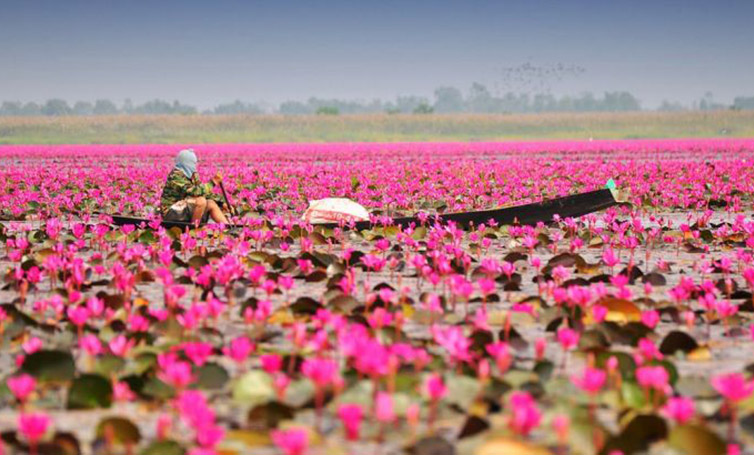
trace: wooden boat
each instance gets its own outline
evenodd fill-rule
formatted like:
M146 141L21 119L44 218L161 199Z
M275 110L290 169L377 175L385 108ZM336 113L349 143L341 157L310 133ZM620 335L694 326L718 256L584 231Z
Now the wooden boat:
M453 222L461 226L478 225L493 220L498 224L510 224L533 225L541 222L548 223L552 222L554 216L558 215L562 218L577 217L605 209L618 204L614 189L605 188L598 190L517 206L489 210L453 213L441 214L430 217L430 221L437 219L444 223ZM118 215L110 215L114 225L142 225L148 228L150 220L134 217ZM397 226L408 227L413 223L417 226L421 224L417 216L395 218L392 223ZM168 221L162 221L161 225L166 228L177 227L181 229L190 229L195 226L190 222ZM372 221L356 222L354 228L358 230L368 229L372 227ZM337 224L332 223L317 225L333 229Z

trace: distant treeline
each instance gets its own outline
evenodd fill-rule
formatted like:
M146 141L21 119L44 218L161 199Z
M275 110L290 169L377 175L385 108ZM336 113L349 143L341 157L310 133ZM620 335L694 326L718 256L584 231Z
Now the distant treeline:
M287 115L321 114L328 115L370 113L496 113L581 112L614 112L643 110L639 101L633 94L624 91L606 92L600 97L587 92L577 96L567 96L557 97L551 94L519 94L510 92L503 95L494 95L482 84L474 83L466 94L454 87L440 87L435 90L433 99L420 96L399 96L393 101L373 100L368 102L351 100L310 98L306 101L286 101L275 107L256 103L238 101L219 105L211 109L201 111L194 106L175 101L171 102L155 99L136 106L129 99L119 106L107 99L100 99L93 102L79 101L71 105L63 99L51 99L42 104L33 102L5 101L0 106L0 116L80 116L130 114L151 114L158 115L171 114L186 115L203 114L208 115L277 113ZM754 97L736 97L732 106L715 102L709 92L700 99L689 106L665 100L657 110L666 111L695 110L719 110L723 109L754 110Z

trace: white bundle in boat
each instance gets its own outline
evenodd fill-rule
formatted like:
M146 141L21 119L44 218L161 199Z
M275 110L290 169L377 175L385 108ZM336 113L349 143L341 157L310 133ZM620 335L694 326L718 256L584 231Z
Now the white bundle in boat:
M302 220L312 224L338 223L342 221L348 223L352 221L369 221L369 213L363 206L351 200L344 198L327 198L325 199L310 201L309 206L302 216Z

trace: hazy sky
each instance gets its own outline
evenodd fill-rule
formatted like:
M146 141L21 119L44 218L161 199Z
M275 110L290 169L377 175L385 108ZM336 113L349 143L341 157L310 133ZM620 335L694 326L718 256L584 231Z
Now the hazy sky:
M711 90L716 101L728 102L736 95L754 95L754 0L524 0L520 1L320 0L210 1L0 0L0 100L40 101L55 96L71 101L110 98L120 103L127 96L139 103L151 98L176 99L204 107L235 100L276 102L313 96L364 99L410 94L429 96L438 85L454 85L466 91L475 80L495 90L528 89L504 77L505 69L529 63L536 67L554 68L559 64L584 70L560 72L562 79L536 78L536 83L557 95L612 90L630 90L649 108L665 99L689 102Z

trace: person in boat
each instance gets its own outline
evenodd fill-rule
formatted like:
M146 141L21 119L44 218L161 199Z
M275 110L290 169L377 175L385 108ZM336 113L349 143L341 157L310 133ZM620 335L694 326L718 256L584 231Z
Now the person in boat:
M228 220L220 207L221 199L212 191L213 187L219 185L222 181L222 175L218 172L212 179L210 184L204 184L200 183L197 171L197 156L191 148L179 152L175 160L175 166L169 174L161 196L160 212L164 221L183 221L195 223L202 223L207 222L209 218L218 223L228 224Z

